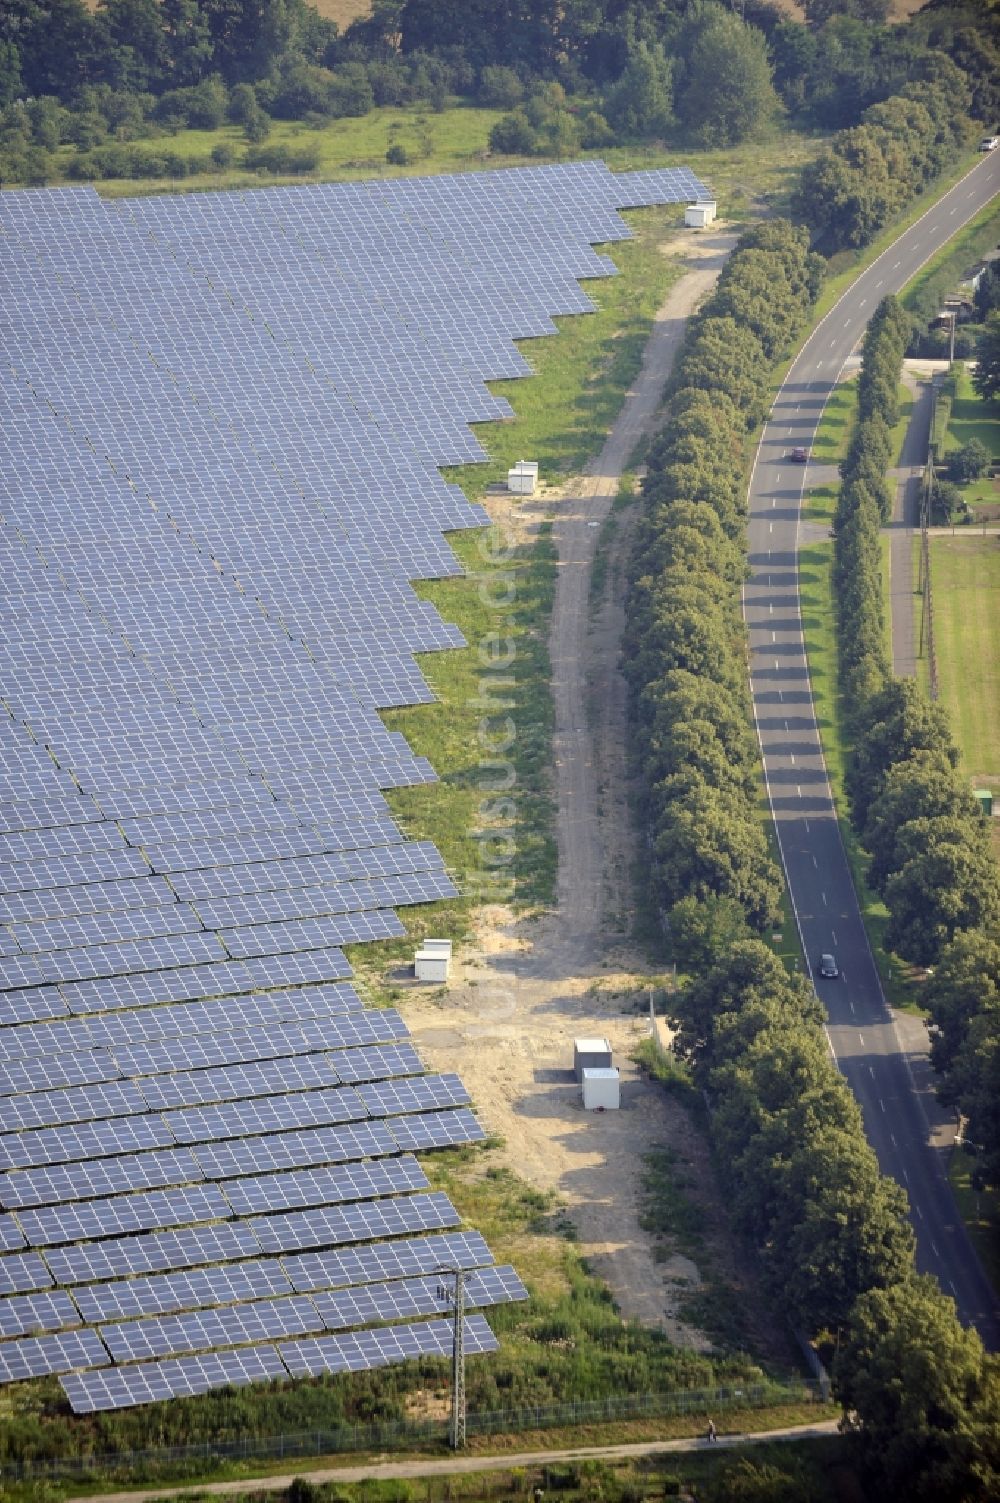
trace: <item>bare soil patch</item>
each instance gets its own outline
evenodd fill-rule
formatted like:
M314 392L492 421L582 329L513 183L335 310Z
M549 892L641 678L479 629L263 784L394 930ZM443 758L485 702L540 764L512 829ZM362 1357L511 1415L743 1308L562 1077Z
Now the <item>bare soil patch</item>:
M677 1252L662 1258L641 1225L643 1156L654 1147L671 1147L691 1184L709 1232L725 1228L706 1146L685 1109L631 1061L632 1051L651 1032L642 992L648 969L629 939L633 915L632 875L637 854L629 808L625 687L619 664L623 622L622 583L631 530L624 512L608 562L606 594L595 617L589 611L589 583L597 537L636 444L651 426L688 316L713 284L736 236L722 230L669 242L690 254L691 269L674 287L656 318L640 373L598 458L564 490L512 509L507 498L486 499L497 521L521 532L551 515L559 563L550 644L556 712L555 759L559 872L556 911L527 921L498 906L480 910L477 943L459 956L449 988L430 995L414 986L403 1005L407 1020L428 1067L458 1070L473 1095L485 1126L503 1138L505 1161L537 1188L556 1192L567 1208L590 1266L607 1281L623 1315L664 1330L679 1343L706 1349L709 1340L678 1313L683 1299L702 1285L696 1264ZM573 1039L583 1034L608 1037L623 1078L621 1111L586 1113L572 1075ZM713 1262L738 1283L724 1235L713 1240Z

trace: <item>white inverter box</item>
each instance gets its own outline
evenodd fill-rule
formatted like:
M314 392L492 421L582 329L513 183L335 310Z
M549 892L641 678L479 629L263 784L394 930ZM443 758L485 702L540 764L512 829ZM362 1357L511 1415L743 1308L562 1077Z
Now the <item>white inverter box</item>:
M597 1068L585 1068L582 1073L583 1106L586 1110L609 1109L620 1109L620 1076L617 1068Z

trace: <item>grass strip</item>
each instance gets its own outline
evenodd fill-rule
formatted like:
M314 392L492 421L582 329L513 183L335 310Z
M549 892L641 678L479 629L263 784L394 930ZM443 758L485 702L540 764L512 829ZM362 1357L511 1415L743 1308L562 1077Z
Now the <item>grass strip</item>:
M838 384L831 393L823 412L812 446L812 457L815 462L825 464L838 463L846 457L856 420L858 380L856 376Z
M994 1290L1000 1289L1000 1188L981 1189L974 1188L973 1177L977 1160L965 1148L954 1147L949 1158L948 1177L958 1208L980 1260Z
M898 389L898 417L891 434L892 453L893 457L892 463L897 466L901 461L902 450L915 402L914 395L904 382L900 381Z
M523 908L543 907L553 899L556 868L551 772L552 705L547 641L555 577L555 552L548 523L527 530L515 515L507 532L520 538L508 551L487 533L457 534L451 541L467 573L461 578L418 583L415 590L462 630L468 646L419 659L438 701L383 713L388 728L403 733L414 752L429 759L440 781L388 793L390 806L409 838L434 840L463 895L454 900L400 909L407 938L355 946L348 953L371 998L383 1001L399 1000L390 976L411 961L414 942L433 932L464 938L472 933L475 909L486 901L512 901ZM638 371L654 314L684 269L657 247L677 218L677 207L641 211L630 217L635 239L613 248L621 276L589 286L597 311L559 320L560 333L521 345L537 373L528 380L493 383L514 406L516 420L477 426L477 435L489 455L486 463L449 469L445 475L475 501L504 478L511 463L522 457L538 458L541 478L554 486L581 472L599 450ZM508 747L493 751L511 734L503 728L509 714L514 731ZM632 499L626 486L615 506L618 511Z
M833 584L833 543L826 541L802 547L799 556L802 621L811 685L827 771L838 815L838 823L851 871L862 916L886 997L892 1006L918 1012L903 964L888 952L883 941L889 915L883 902L866 886L868 860L844 811L849 807L843 782L849 749L839 683L836 629L836 603Z

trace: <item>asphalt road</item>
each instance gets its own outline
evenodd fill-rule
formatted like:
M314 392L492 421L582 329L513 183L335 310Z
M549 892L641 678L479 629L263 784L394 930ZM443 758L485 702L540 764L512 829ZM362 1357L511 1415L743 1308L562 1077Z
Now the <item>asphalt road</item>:
M1000 1348L1000 1308L959 1218L947 1180L944 1153L931 1145L929 1124L883 994L862 921L835 814L820 743L801 627L798 552L802 530L800 510L809 467L785 461L791 446L810 445L828 395L881 298L900 289L947 240L992 199L1000 186L1000 153L988 154L866 270L820 323L792 365L763 434L750 485L749 553L751 572L743 600L751 648L751 682L768 791L799 930L811 971L824 951L836 953L842 978L814 981L827 1012L830 1047L862 1107L867 1134L885 1171L909 1193L919 1269L936 1274L944 1290L955 1298L961 1320L976 1327L989 1349Z

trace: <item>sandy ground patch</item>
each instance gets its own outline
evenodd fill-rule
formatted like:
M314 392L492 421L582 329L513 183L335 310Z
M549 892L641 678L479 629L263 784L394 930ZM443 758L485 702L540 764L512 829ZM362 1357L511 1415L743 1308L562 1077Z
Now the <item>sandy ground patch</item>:
M622 1314L666 1331L678 1343L705 1349L706 1337L679 1318L679 1301L701 1283L698 1267L679 1253L661 1262L639 1220L643 1154L656 1147L671 1147L692 1183L705 1186L705 1218L723 1219L711 1202L711 1170L705 1145L682 1107L634 1066L629 1055L650 1032L649 1014L641 1009L643 965L627 944L633 905L631 880L636 854L628 801L625 687L618 663L624 617L621 596L622 562L630 539L626 512L609 562L607 594L595 618L589 611L589 583L597 539L635 446L651 426L688 317L712 286L736 237L725 229L669 241L672 254L681 246L692 264L658 312L640 373L602 450L582 477L515 510L501 495L487 500L497 521L518 532L551 515L559 563L550 644L556 706L555 757L559 867L556 910L540 919L519 920L499 906L480 910L478 942L459 957L446 990L408 989L402 1008L428 1067L459 1071L488 1129L505 1139L505 1160L521 1177L563 1198L589 1263L609 1284ZM585 1113L572 1073L573 1039L583 1034L608 1037L622 1074L622 1108L619 1112Z

